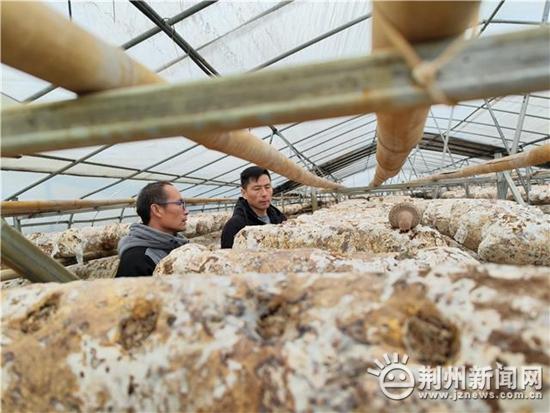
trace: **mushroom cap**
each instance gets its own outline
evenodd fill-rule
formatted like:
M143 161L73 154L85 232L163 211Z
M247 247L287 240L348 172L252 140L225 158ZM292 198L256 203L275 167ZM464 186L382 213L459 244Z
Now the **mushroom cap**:
M413 204L405 202L396 204L392 207L389 213L388 219L392 228L398 228L402 230L407 231L415 227L419 224L420 220L420 214L417 208Z

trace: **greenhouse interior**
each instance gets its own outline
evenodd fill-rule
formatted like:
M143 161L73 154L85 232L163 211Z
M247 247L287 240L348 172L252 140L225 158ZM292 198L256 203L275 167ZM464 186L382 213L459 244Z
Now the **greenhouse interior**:
M550 412L550 223L550 0L416 1L288 0L211 1L73 0L15 1L1 1L1 301L2 407L6 412L87 411L119 412Z

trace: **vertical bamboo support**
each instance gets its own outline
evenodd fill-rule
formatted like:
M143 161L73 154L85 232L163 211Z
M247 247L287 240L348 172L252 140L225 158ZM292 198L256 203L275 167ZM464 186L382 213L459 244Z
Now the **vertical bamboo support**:
M313 190L312 189L311 196L311 202L312 212L315 212L317 209L318 211L318 205L317 192Z

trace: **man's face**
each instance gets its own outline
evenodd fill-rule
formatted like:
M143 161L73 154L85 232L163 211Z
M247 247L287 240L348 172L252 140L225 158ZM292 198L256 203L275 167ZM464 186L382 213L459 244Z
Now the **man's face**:
M271 203L273 190L271 186L270 178L266 175L261 175L257 181L251 180L248 183L245 188L241 188L242 195L248 202L251 207L256 210L263 211L267 210Z
M176 202L182 200L180 192L172 185L165 185L163 189L166 195L166 204L158 206L158 221L161 228L166 232L179 232L184 230L186 226L188 211L180 205L174 204L168 202Z

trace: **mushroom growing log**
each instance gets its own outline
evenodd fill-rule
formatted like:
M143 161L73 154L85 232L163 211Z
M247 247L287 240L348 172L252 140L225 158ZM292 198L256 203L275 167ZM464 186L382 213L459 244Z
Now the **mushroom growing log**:
M488 264L438 267L428 271L380 273L239 274L226 276L151 277L78 281L66 284L39 284L2 292L2 407L7 411L273 411L319 411L424 412L434 410L434 400L420 399L418 391L396 404L381 393L377 378L367 373L385 353L409 354L409 368L416 369L422 365L439 366L510 366L541 365L544 383L550 379L550 341L547 333L548 269L537 267L513 267ZM495 411L545 411L550 389L546 385L540 390L543 398L528 397L534 389L527 387L521 400L491 400ZM485 411L489 409L479 390L470 390L478 396L466 400L438 399L438 411Z

